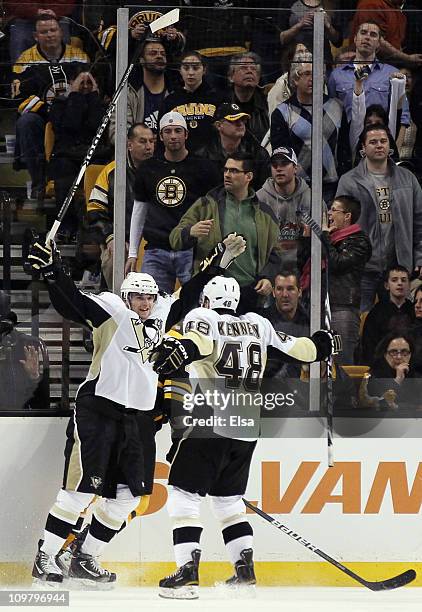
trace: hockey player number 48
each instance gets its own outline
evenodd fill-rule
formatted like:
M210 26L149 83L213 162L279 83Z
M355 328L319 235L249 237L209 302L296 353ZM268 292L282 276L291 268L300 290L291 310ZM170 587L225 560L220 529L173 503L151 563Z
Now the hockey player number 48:
M239 342L226 342L223 347L219 357L214 367L218 375L226 379L226 388L237 389L242 385L249 390L257 390L259 386L262 364L261 348L259 344L253 342L249 344L246 350L248 366L245 373L245 368L241 366L240 361L241 354L244 349L243 345Z

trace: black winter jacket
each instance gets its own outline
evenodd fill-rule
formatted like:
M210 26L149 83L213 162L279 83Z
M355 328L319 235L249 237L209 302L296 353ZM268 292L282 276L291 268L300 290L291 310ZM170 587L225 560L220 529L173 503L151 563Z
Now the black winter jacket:
M366 233L360 230L342 239L337 244L332 244L328 232L323 232L322 240L328 250L329 260L329 291L330 303L332 307L339 307L346 306L359 308L361 297L361 278L366 262L370 259L372 252L371 244ZM310 238L301 239L301 245L298 255L298 264L300 270L310 256Z

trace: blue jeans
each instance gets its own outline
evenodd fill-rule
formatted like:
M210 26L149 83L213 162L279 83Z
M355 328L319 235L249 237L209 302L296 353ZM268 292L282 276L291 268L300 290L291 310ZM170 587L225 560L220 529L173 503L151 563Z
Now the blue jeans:
M32 20L28 19L15 18L11 24L10 27L9 53L12 64L15 64L22 52L36 44L34 37L34 24ZM64 36L64 41L67 45L70 41L69 23L62 19L60 23Z
M158 285L160 290L166 293L173 294L176 281L177 278L182 286L192 277L193 257L193 250L169 251L163 249L155 248L149 249L147 248L144 253L141 270L142 272L150 274L155 280Z
M362 275L361 280L361 298L360 311L365 312L370 310L374 304L376 296L380 297L386 291L383 287L383 273L374 271L372 272L368 272L364 271Z
M343 348L341 352L334 358L337 365L354 365L354 352L359 340L360 314L358 308L349 307L345 307L336 309L333 308L332 315L332 329L341 335Z

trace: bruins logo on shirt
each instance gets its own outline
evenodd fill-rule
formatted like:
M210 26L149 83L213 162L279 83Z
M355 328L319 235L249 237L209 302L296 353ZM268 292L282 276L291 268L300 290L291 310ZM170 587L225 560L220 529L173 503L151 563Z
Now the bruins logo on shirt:
M129 22L129 28L134 28L136 25L141 24L148 25L163 15L164 14L158 11L148 10L144 10L138 12L132 16Z
M187 192L185 183L178 177L174 176L169 176L160 180L157 185L156 192L156 197L159 202L165 206L170 207L176 207L182 204L186 196L186 192Z
M140 354L143 363L147 362L151 350L161 341L163 321L160 319L147 319L144 323L139 319L131 319L132 324L137 341L138 347L125 346L122 350L129 352Z

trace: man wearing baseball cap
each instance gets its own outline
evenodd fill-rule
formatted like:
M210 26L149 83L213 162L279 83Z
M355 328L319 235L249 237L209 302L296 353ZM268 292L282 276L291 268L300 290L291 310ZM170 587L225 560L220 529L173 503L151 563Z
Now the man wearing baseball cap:
M134 190L134 205L131 220L129 254L125 272L136 270L138 252L142 237L146 240L145 252L143 257L141 271L152 274L162 292L172 293L177 278L182 285L191 277L192 267L192 249L172 252L169 241L169 234L193 202L221 182L221 177L217 170L206 161L190 155L186 145L188 130L185 118L178 112L172 111L163 115L159 124L159 138L163 145L165 152L143 162L138 167Z
M236 103L224 102L216 110L214 117L215 134L211 141L198 150L197 155L214 162L219 172L223 171L225 161L228 156L238 152L254 159L256 169L252 185L255 190L260 188L270 174L269 163L269 154L259 143L249 131L247 127L250 115L242 111Z
M297 266L297 255L298 241L301 234L301 217L304 212L310 214L311 196L310 188L302 178L297 177L297 157L292 147L278 147L273 152L271 158L271 175L257 193L258 199L270 207L277 219L279 228L278 247L283 262Z

